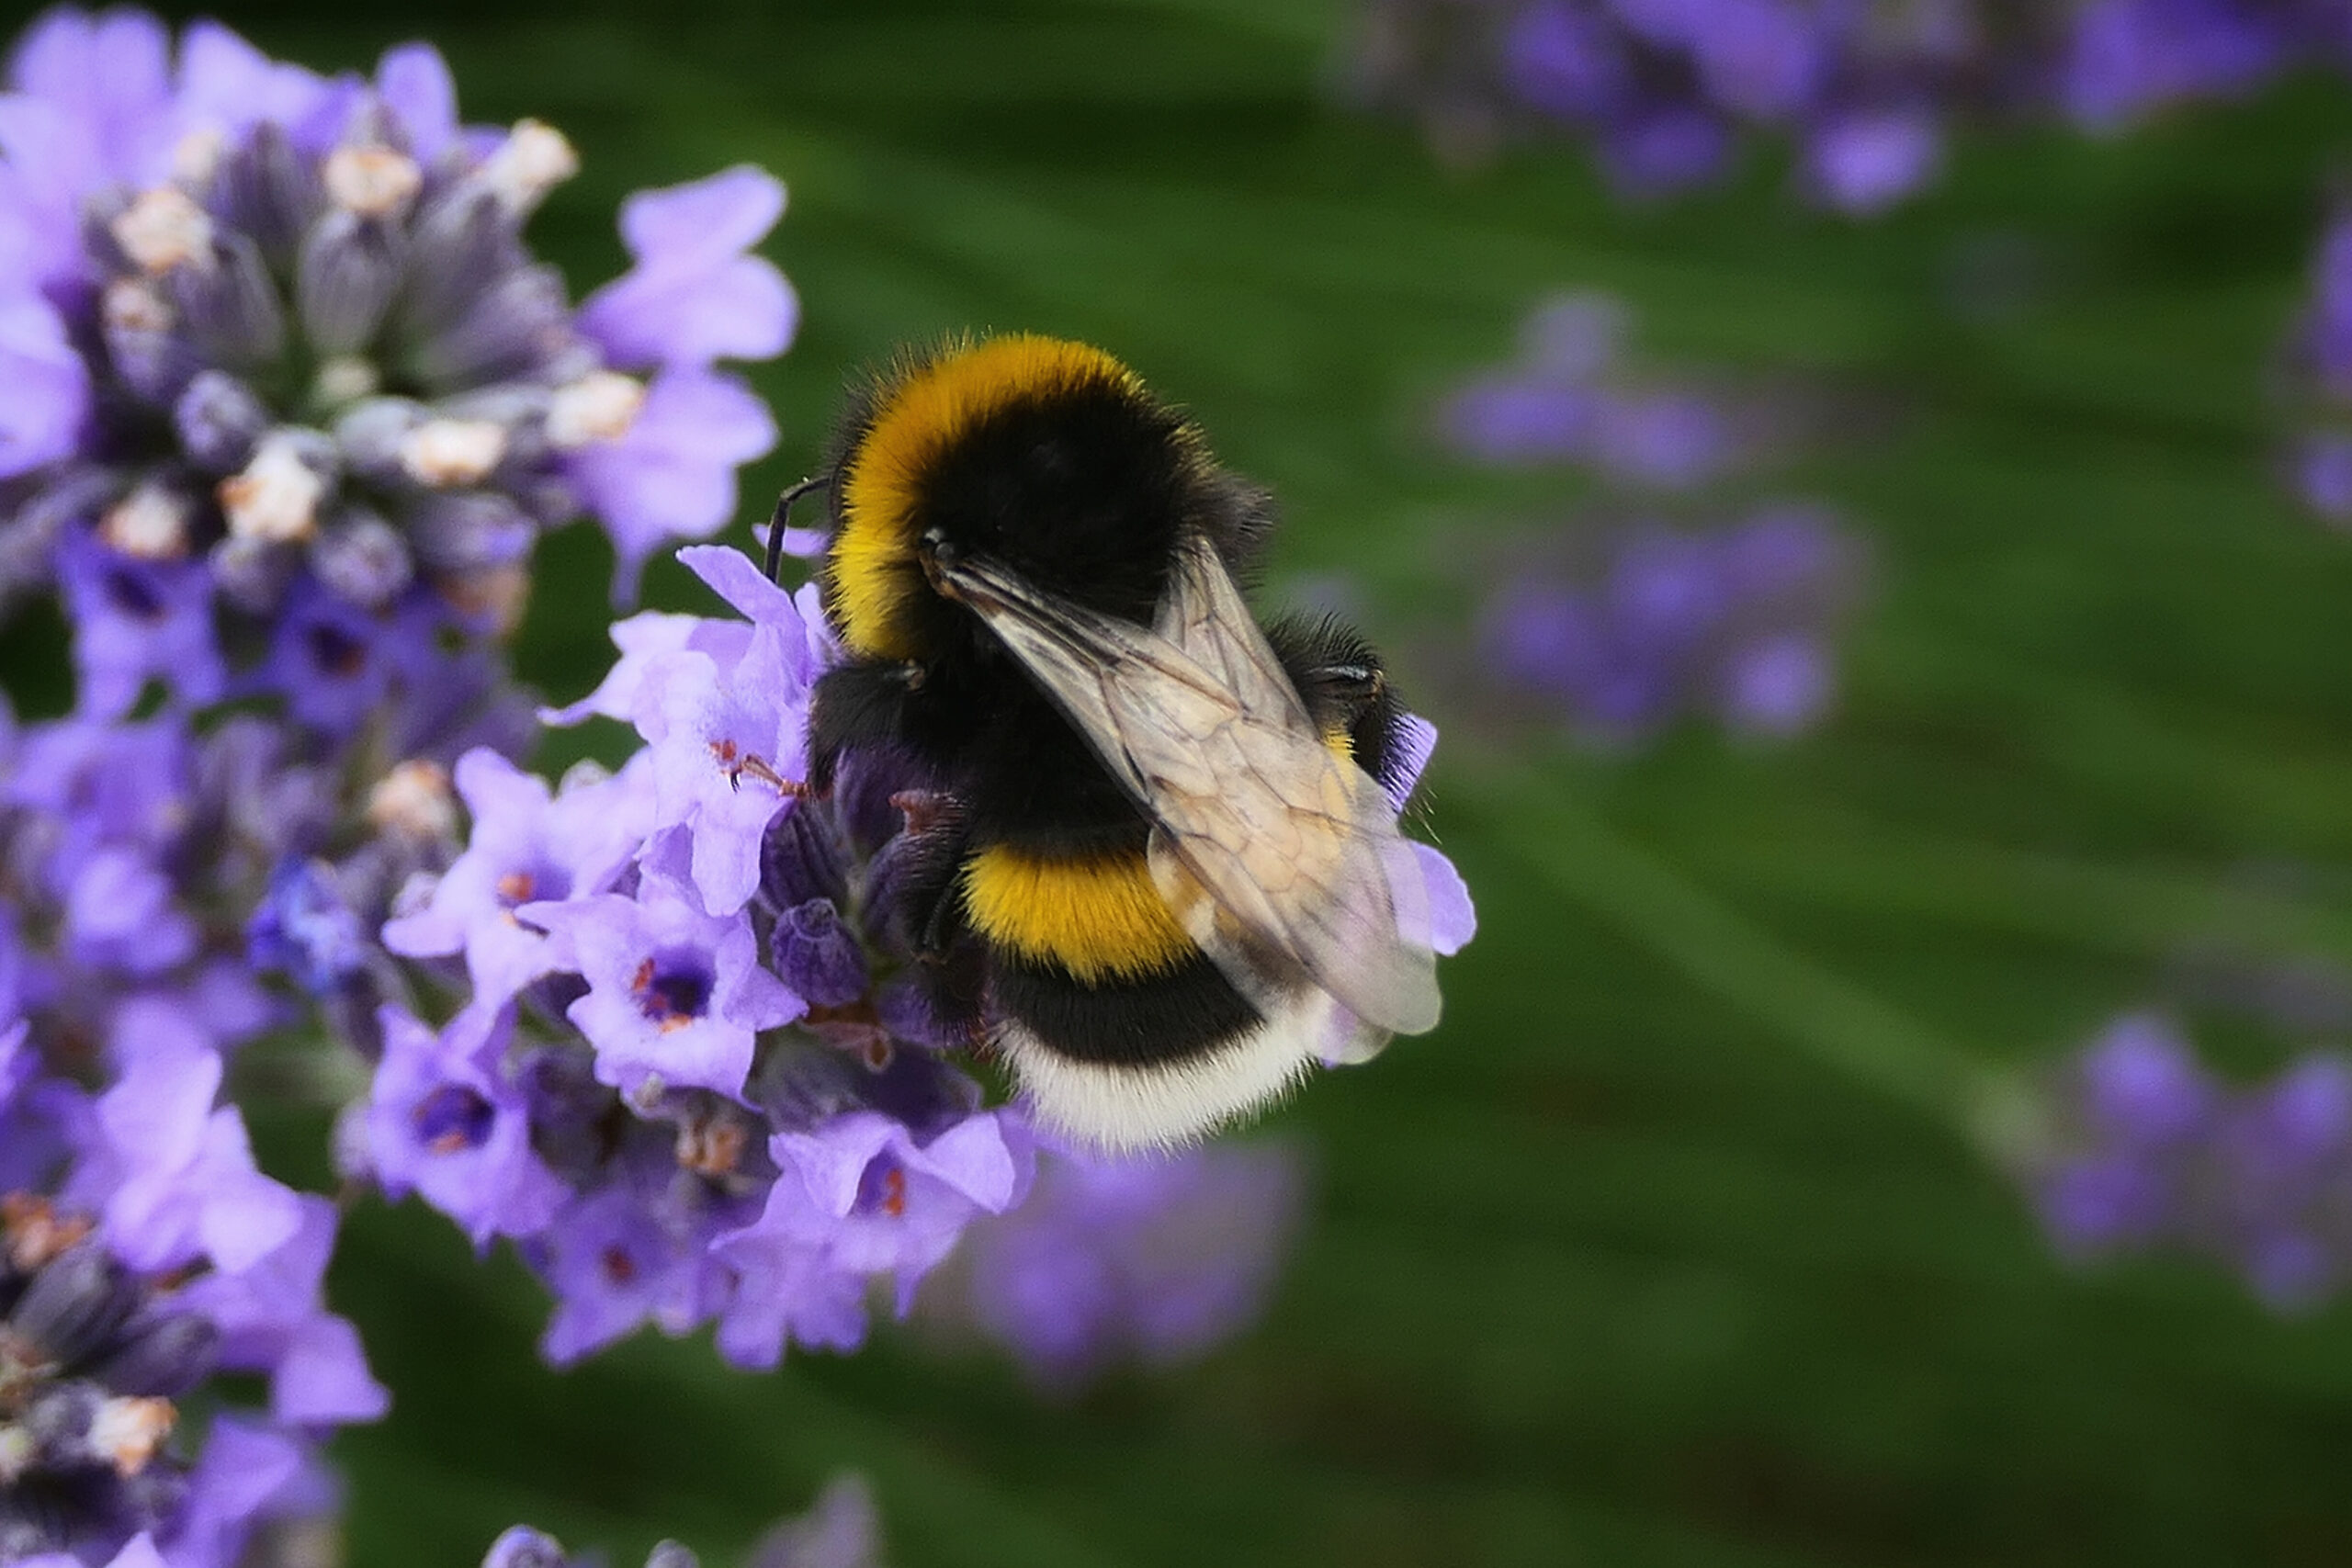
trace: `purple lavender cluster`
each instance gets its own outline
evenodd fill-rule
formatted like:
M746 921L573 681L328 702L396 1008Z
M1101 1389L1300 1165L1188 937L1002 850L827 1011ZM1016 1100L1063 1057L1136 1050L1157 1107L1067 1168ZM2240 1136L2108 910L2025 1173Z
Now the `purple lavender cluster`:
M624 718L642 745L617 772L582 768L552 787L484 750L458 761L454 781L472 822L466 848L444 871L412 880L382 939L444 1002L438 1028L388 1008L372 1092L348 1114L341 1145L349 1173L438 1207L481 1246L508 1237L557 1299L542 1351L567 1363L650 1323L673 1335L714 1324L720 1353L744 1368L774 1366L788 1345L846 1349L861 1344L877 1289L900 1314L970 1229L1023 1203L1039 1177L1038 1143L1020 1105L993 1106L951 1053L976 1043L941 1019L899 926L894 889L927 852L917 832L940 803L872 761L852 762L829 797L801 787L810 685L836 655L811 587L788 594L737 550L697 546L680 557L741 618L642 613L613 628L621 657L595 692L550 719ZM1295 1198L1286 1159L1207 1151L1171 1161L1105 1166L1049 1155L1037 1213L986 1234L974 1265L992 1324L1070 1371L1128 1350L1169 1360L1238 1329L1261 1301ZM1052 1267L1093 1280L1089 1297L1050 1300Z
M220 1100L224 1061L207 1035L160 998L118 1007L111 1035L84 1043L104 1071L71 1076L55 1070L37 1048L22 990L30 965L13 929L0 926L0 1561L231 1568L256 1529L329 1510L334 1488L318 1461L318 1440L337 1427L382 1416L388 1396L370 1376L355 1330L323 1305L321 1286L338 1220L333 1203L289 1190L255 1169L239 1111ZM213 1378L222 1371L266 1377L267 1405L255 1409L225 1398Z
M2162 1250L2208 1258L2239 1273L2263 1300L2282 1310L2312 1308L2352 1280L2352 1059L2329 1050L2307 1053L2266 1083L2233 1087L2206 1071L2175 1021L2159 1013L2121 1015L2064 1067L2052 1086L2052 1128L2029 1175L2044 1224L2061 1251L2084 1259Z
M572 163L560 136L529 121L503 133L462 128L440 58L423 45L392 51L370 82L273 63L221 28L198 24L179 43L144 13L64 11L37 22L17 51L0 133L0 302L6 351L32 356L0 377L0 548L18 590L54 589L73 626L75 705L64 718L0 730L0 855L24 959L30 1045L48 1067L95 1087L123 1068L153 1014L222 1053L308 1015L372 1053L378 1005L400 986L374 936L398 889L457 852L447 763L478 746L520 755L537 728L498 643L520 606L530 533L589 499L701 491L707 516L597 502L628 567L674 524L707 530L732 507L732 461L708 397L741 406L764 444L768 419L745 389L710 369L717 355L774 352L790 328L791 297L771 266L741 254L775 215L777 187L751 170L638 200L624 219L639 265L571 315L559 280L520 246L519 223ZM652 416L668 388L705 400L669 426ZM585 397L616 417L578 425Z
M542 1350L566 1363L650 1322L673 1335L715 1322L721 1353L744 1367L773 1366L788 1342L848 1349L863 1341L869 1282L893 1278L901 1307L976 1214L1006 1210L1027 1190L1034 1153L1021 1117L982 1105L979 1085L939 1054L949 1043L899 965L888 895L904 822L924 805L873 778L853 778L821 803L800 788L810 682L833 653L810 588L797 602L735 549L703 546L681 556L743 619L642 614L614 628L623 656L597 691L557 720L599 715L630 721L644 744L617 773L579 769L552 789L485 750L459 760L455 781L473 822L467 848L441 875L413 883L383 941L463 1004L438 1028L389 1008L372 1093L346 1120L345 1163L395 1197L416 1191L482 1244L510 1237L546 1280L558 1303Z
M1370 0L1361 20L1350 71L1358 96L1418 120L1440 152L1459 163L1483 160L1506 141L1565 133L1589 143L1612 186L1632 197L1669 196L1721 178L1734 166L1741 131L1778 132L1794 144L1801 185L1818 202L1853 214L1877 213L1917 193L1936 177L1955 123L2048 115L2109 132L2179 101L2245 93L2298 64L2352 57L2352 28L2331 0L2087 0L2040 8L1972 0L1887 6L1862 0Z
M1121 1365L1159 1371L1194 1361L1261 1316L1304 1213L1306 1182L1305 1156L1288 1142L1207 1145L1163 1156L1112 1161L1072 1151L1041 1150L1034 1189L1019 1210L977 1221L955 1266L925 1298L923 1309L949 1327L972 1330L1009 1351L1038 1387L1066 1396Z
M793 299L775 269L745 253L778 213L781 189L754 170L635 199L622 217L635 267L572 311L558 277L523 248L521 224L573 163L560 136L531 121L500 132L462 127L440 58L423 45L392 51L371 79L325 77L267 60L224 28L199 23L178 41L144 13L64 11L38 21L17 47L0 104L0 592L56 594L72 627L74 703L64 716L20 726L0 701L0 1560L225 1568L276 1525L332 1511L321 1440L386 1408L354 1331L321 1297L338 1213L256 1168L230 1086L285 1071L329 1090L384 1049L381 1017L410 984L377 936L403 889L450 866L462 848L450 764L527 750L539 725L503 654L538 530L591 512L613 533L626 579L662 539L711 531L733 511L733 467L773 438L765 409L716 361L775 353L791 331ZM226 1372L267 1379L260 1408L218 1381Z
M1513 361L1467 380L1442 400L1437 412L1438 437L1450 450L1473 461L1507 468L1572 465L1588 468L1607 482L1625 488L1670 491L1694 490L1758 461L1792 436L1786 400L1744 395L1729 387L1650 367L1631 351L1632 314L1622 301L1602 292L1563 293L1540 302L1523 324Z
M1826 714L1837 693L1836 639L1864 577L1860 543L1820 506L1768 502L1725 522L1692 526L1600 510L1513 549L1479 612L1476 646L1486 677L1590 740L1619 746L1645 739L1690 714L1710 715L1737 735L1773 739L1804 732ZM1628 352L1629 312L1611 297L1587 293L1555 297L1532 312L1514 362L1466 382L1439 406L1438 433L1452 450L1487 466L1581 468L1616 491L1643 492L1645 510L1670 494L1696 493L1750 469L1803 434L1789 412L1800 400L1761 397L1650 368Z
M1852 596L1858 564L1855 544L1826 514L1807 506L1766 507L1727 526L1699 533L1653 522L1609 531L1590 566L1541 570L1521 565L1485 605L1478 629L1479 648L1491 676L1596 742L1619 746L1645 739L1687 715L1706 714L1736 734L1764 739L1786 739L1809 729L1827 713L1838 692L1834 634Z
M735 467L770 447L775 432L763 404L716 362L774 355L790 339L796 302L774 266L747 253L781 213L782 187L749 167L630 199L621 221L634 266L572 310L560 275L530 255L521 228L577 161L560 132L531 119L502 130L461 124L447 67L427 45L390 51L372 77L325 77L270 60L217 24L196 23L178 42L145 13L55 11L33 26L15 52L0 135L0 590L60 589L72 609L85 709L105 717L129 709L152 681L184 706L262 692L285 697L307 724L344 725L436 642L505 630L520 613L532 543L542 530L593 513L614 538L622 590L663 539L709 535L733 513ZM347 675L340 696L321 696L308 682L319 664Z

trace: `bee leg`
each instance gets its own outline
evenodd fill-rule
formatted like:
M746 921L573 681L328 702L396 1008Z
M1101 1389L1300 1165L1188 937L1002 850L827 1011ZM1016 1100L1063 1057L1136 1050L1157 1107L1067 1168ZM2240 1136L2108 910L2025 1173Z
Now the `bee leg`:
M785 536L792 504L802 496L813 491L830 488L834 476L828 472L807 479L785 491L780 496L771 514L764 555L764 573L771 582L779 582Z
M970 852L970 830L962 808L948 795L908 791L892 799L907 816L907 826L892 849L895 908L904 939L918 958L931 964L941 961L968 931L962 889L962 872Z
M814 687L808 733L808 784L820 794L830 793L842 753L857 747L892 740L901 733L907 703L922 685L924 672L919 664L876 660L841 665L820 676Z

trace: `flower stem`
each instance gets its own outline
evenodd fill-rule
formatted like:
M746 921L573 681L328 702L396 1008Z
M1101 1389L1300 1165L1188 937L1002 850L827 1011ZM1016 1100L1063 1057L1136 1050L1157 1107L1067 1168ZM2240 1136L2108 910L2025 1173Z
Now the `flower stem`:
M1616 831L1555 784L1531 770L1497 768L1456 771L1445 783L1445 812L1467 810L1509 831L1495 834L1549 889L1623 931L1697 984L1760 1021L1792 1045L1902 1101L1954 1123L1973 1140L2003 1147L2016 1109L2009 1077L1979 1060L1942 1034L1772 936Z

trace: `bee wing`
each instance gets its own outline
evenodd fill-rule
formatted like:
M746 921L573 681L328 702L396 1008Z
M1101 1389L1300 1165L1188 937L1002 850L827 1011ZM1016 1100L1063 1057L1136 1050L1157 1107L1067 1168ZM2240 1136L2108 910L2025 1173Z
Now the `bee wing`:
M1419 1033L1435 1026L1441 1010L1430 948L1399 933L1426 926L1421 880L1385 794L1360 767L1330 751L1213 549L1203 541L1179 554L1158 626L1149 629L1043 592L1003 569L975 561L936 566L944 587L981 616L1063 711L1155 824L1151 856L1156 883L1187 930L1244 995L1260 1003L1281 996L1298 970L1341 1003L1371 1032Z

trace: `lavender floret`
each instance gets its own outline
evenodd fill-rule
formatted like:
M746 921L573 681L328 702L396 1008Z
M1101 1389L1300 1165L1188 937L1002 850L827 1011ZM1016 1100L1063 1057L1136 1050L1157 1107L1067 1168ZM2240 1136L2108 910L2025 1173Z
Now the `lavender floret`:
M718 361L773 356L790 341L797 309L781 275L750 252L782 212L782 187L751 167L633 198L622 214L633 267L573 311L560 279L529 254L522 227L577 161L560 133L528 119L503 131L459 126L447 68L424 45L390 51L371 80L324 78L266 61L214 24L190 28L178 49L151 17L58 11L35 27L16 57L17 113L42 121L40 164L9 160L2 215L28 236L22 262L0 272L0 315L15 324L0 402L0 561L17 590L62 576L76 603L76 660L94 711L122 712L151 678L190 705L220 695L222 649L291 615L308 623L255 672L322 728L346 729L402 660L383 637L425 638L510 599L538 533L591 513L615 538L621 592L663 538L707 536L733 513L735 467L768 450L775 433L765 410ZM316 598L381 623L334 619ZM334 675L366 673L333 696Z

